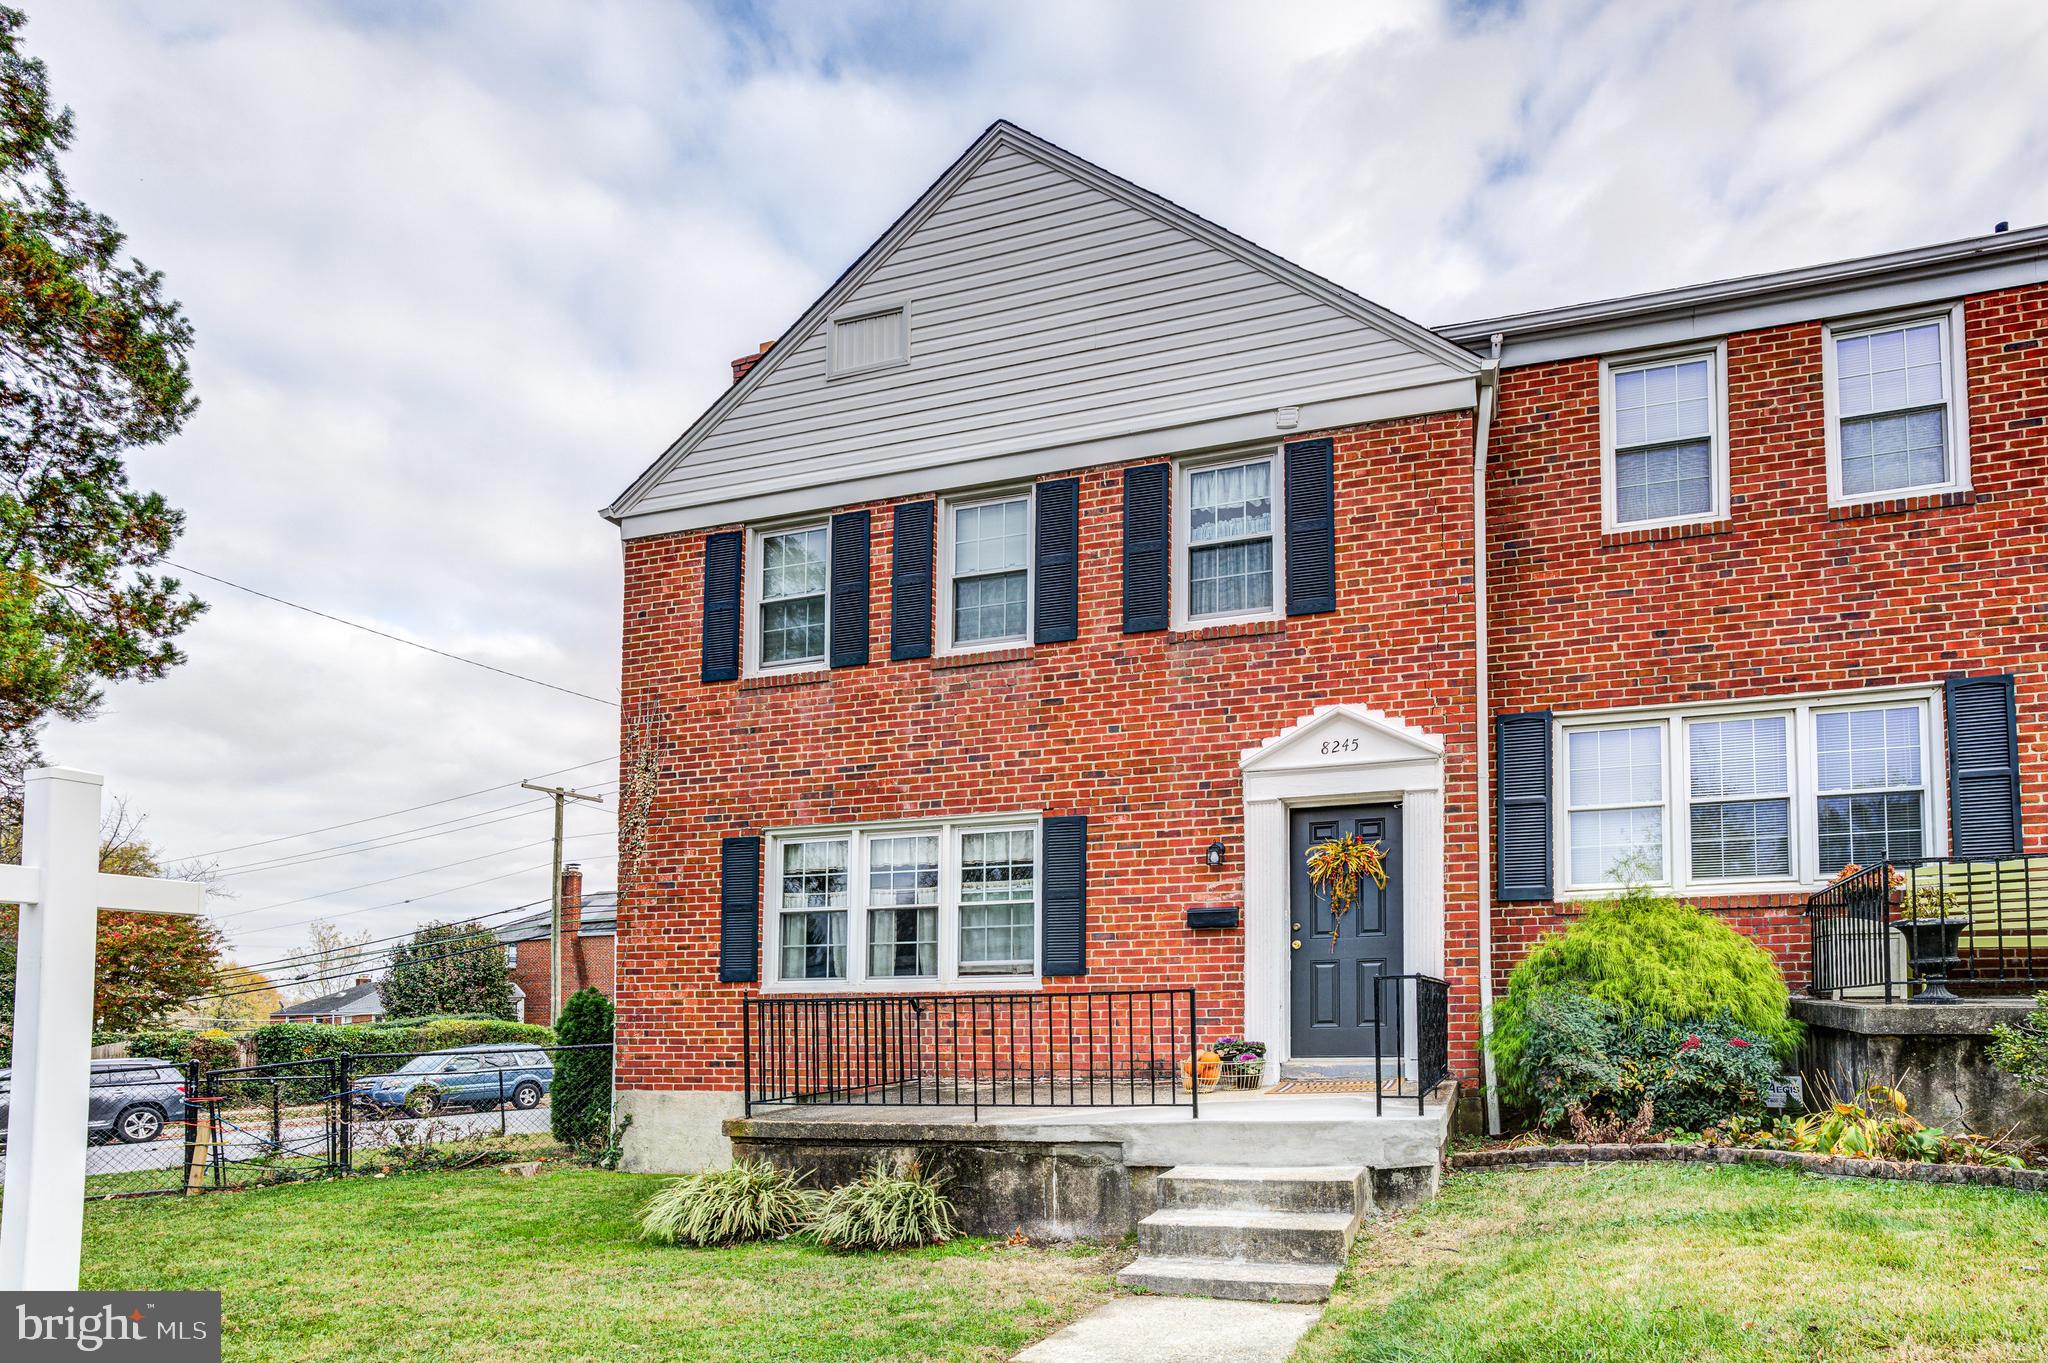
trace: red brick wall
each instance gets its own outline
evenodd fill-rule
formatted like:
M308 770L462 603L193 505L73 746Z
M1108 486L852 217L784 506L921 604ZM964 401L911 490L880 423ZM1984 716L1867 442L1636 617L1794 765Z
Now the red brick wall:
M1830 513L1826 493L1821 325L1817 322L1731 336L1727 344L1731 517L1708 533L1601 534L1598 359L1587 358L1511 370L1503 376L1491 450L1489 522L1493 698L1497 711L1588 709L1935 682L1950 676L2010 671L2018 675L2024 824L2038 849L2048 804L2048 371L2048 286L1968 298L1965 311L1972 493ZM1796 901L1701 900L1771 947L1797 988L1807 980L1808 952ZM1555 905L1499 905L1497 965L1503 977L1535 936L1566 921Z
M561 997L554 1009L547 1009L550 975L549 939L545 937L516 944L516 960L510 975L526 996L526 1022L551 1024L568 997L583 987L593 987L609 996L613 993L615 939L610 935L587 936L566 933L563 940L563 976Z
M1337 613L1179 635L1121 633L1121 465L1080 475L1080 639L992 656L895 662L887 660L891 518L884 503L874 506L870 666L763 681L704 685L698 681L704 533L680 534L626 543L623 685L628 726L651 716L661 767L640 866L622 866L619 1086L629 1089L738 1089L739 986L716 983L718 839L799 824L1028 810L1089 815L1089 976L1047 987L1196 986L1205 1041L1242 1025L1243 942L1240 932L1188 932L1186 906L1242 902L1241 752L1329 702L1364 702L1444 737L1450 749L1445 797L1447 945L1461 1055L1474 1035L1475 848L1471 626L1470 413L1458 413L1335 431L1340 608ZM1230 850L1224 870L1208 870L1201 854L1219 836Z

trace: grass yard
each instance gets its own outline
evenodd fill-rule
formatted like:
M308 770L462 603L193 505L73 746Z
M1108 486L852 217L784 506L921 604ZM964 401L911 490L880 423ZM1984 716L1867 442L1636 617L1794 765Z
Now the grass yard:
M1807 1177L1770 1169L1597 1165L1589 1168L1456 1174L1435 1203L1397 1223L1366 1232L1326 1316L1295 1356L1304 1363L1456 1360L1460 1363L1639 1363L1802 1360L2048 1360L2048 1197L1995 1190Z
M203 1197L89 1204L82 1285L90 1289L217 1289L224 1292L226 1358L234 1362L546 1363L565 1360L1000 1360L1110 1297L1112 1287L1095 1251L1019 1249L970 1240L931 1250L853 1256L787 1243L714 1251L665 1248L635 1242L635 1211L662 1181L655 1177L580 1171L551 1172L529 1180L488 1171L345 1180Z

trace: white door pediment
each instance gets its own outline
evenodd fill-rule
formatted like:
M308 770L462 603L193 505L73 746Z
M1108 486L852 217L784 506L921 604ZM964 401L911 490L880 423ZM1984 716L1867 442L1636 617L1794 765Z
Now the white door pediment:
M1323 706L1280 734L1243 753L1239 766L1246 775L1440 762L1445 752L1442 739L1377 711L1354 705Z

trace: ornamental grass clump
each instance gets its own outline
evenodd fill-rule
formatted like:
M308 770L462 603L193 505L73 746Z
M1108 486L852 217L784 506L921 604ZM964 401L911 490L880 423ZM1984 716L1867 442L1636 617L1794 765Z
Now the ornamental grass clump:
M867 1173L855 1181L827 1191L819 1199L810 1230L819 1243L840 1250L893 1249L942 1243L957 1235L952 1205L938 1176L924 1172L914 1161L902 1175L890 1172L880 1160Z
M665 1244L705 1247L784 1237L804 1229L811 1215L817 1195L804 1186L804 1176L783 1171L761 1160L743 1160L729 1167L679 1178L660 1190L641 1213L641 1238Z

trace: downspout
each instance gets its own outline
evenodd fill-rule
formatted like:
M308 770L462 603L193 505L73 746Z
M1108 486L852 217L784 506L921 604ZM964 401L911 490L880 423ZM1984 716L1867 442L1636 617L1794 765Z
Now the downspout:
M1494 988L1492 919L1492 809L1490 783L1491 714L1489 660L1487 487L1486 478L1490 430L1495 410L1503 335L1495 332L1490 341L1491 350L1478 375L1478 403L1473 464L1475 660L1475 710L1478 852L1478 958L1483 1079L1488 1134L1498 1136L1502 1131L1494 1054L1492 1049Z

